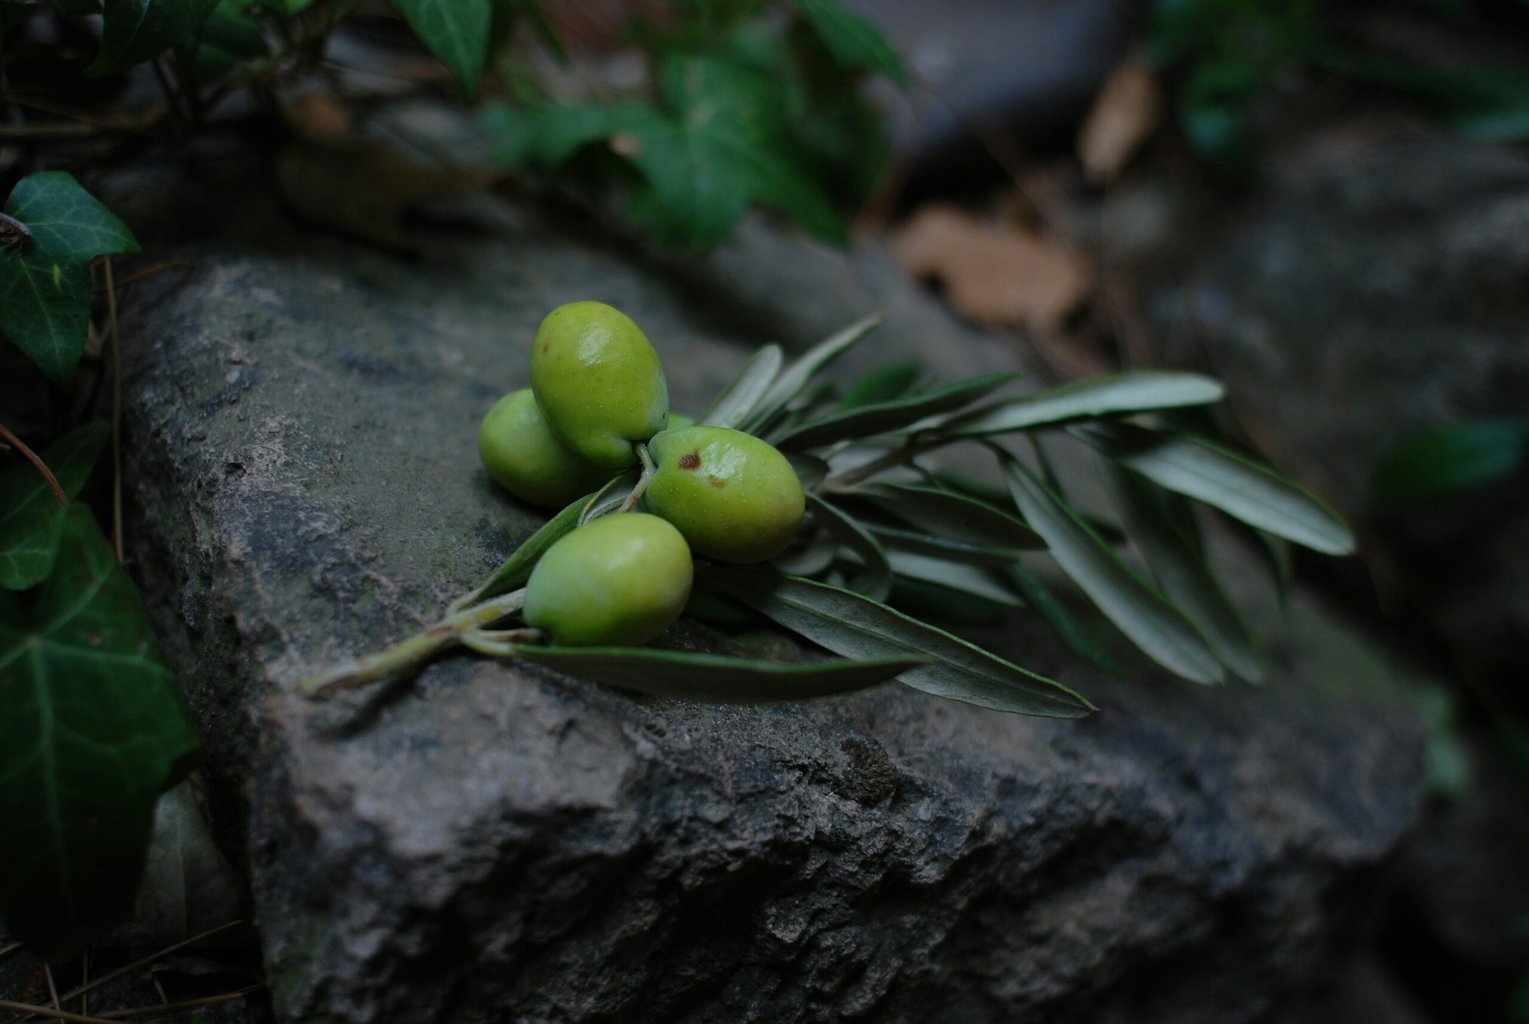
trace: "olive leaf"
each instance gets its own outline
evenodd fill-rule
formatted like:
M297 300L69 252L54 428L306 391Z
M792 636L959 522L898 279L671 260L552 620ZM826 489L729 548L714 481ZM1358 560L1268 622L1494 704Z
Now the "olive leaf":
M575 500L539 528L515 549L502 565L479 587L459 600L458 604L464 607L514 590L524 586L541 555L557 541L576 527L585 508L594 495Z
M580 678L652 696L702 701L761 702L804 699L848 693L883 683L923 664L928 659L916 654L864 659L789 663L650 648L542 647L526 645L515 648L518 657Z
M746 420L777 379L784 362L783 351L779 345L769 344L758 349L749 359L734 379L697 421L701 425L735 427Z
M1018 460L1007 456L1003 462L1004 475L1022 515L1046 539L1052 558L1112 622L1146 654L1183 678L1202 683L1223 682L1223 669L1191 622L1152 588L1097 537L1071 509L1057 499L1041 481Z
M697 573L698 585L715 589L744 603L778 624L835 653L852 659L926 655L932 662L902 673L898 681L924 692L985 707L1022 714L1070 718L1082 717L1096 710L1085 698L1059 683L1019 667L970 642L851 591L797 577L783 577L764 570L736 567L725 569L713 567Z
M1099 447L1121 465L1164 488L1208 504L1256 528L1325 554L1343 555L1352 553L1356 544L1352 533L1339 517L1309 491L1263 465L1202 438L1126 424L1092 424L1076 432Z
M969 437L999 434L1061 424L1081 419L1125 415L1213 403L1225 396L1222 383L1199 374L1159 371L1137 371L1092 379L1034 393L951 417L938 426L942 434L952 437Z
M0 592L0 792L0 910L12 931L46 958L62 957L131 905L158 794L183 775L198 745L172 676L158 654L140 595L86 508L73 504L66 516L54 572L36 589L23 595Z
M875 538L851 516L818 496L810 494L806 497L808 506L818 523L826 529L832 537L852 552L860 567L848 583L848 588L878 601L885 600L891 591L892 571L886 555Z
M892 572L897 579L910 579L940 586L1010 607L1021 607L1023 602L1012 588L1007 585L994 567L959 564L938 556L902 549L888 545L884 549Z
M1106 480L1130 535L1165 597L1185 612L1198 627L1217 658L1241 679L1254 683L1262 678L1263 666L1244 625L1202 556L1175 527L1159 498L1160 494L1140 477L1108 464L1105 468Z
M772 443L784 448L801 449L913 428L933 416L966 406L1018 377L1017 373L1001 372L983 375L927 392L901 396L882 402L863 405L806 421L770 437Z
M866 499L896 518L936 535L973 544L1014 550L1042 548L1046 543L1030 526L1012 514L970 496L935 486L889 482L870 482L857 485L848 492L853 497Z
M1094 664L1117 675L1124 670L1091 631L1039 577L1021 562L1015 561L1002 570L1005 578L1029 609L1039 615L1070 650Z
M801 393L815 375L881 324L882 316L872 315L861 319L814 346L793 361L777 376L763 396L756 402L741 428L757 434L783 411L788 404Z

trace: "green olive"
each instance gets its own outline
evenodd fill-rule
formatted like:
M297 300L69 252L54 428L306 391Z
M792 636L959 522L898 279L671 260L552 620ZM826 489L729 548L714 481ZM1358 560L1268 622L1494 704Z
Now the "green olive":
M553 433L530 389L522 389L505 396L492 407L481 423L478 436L480 458L491 477L513 495L533 504L560 507L598 488L612 476L611 472L595 466L576 455Z
M668 412L667 385L657 353L637 325L627 316L607 304L588 301L562 305L547 315L536 333L530 362L532 387L552 429L566 445L590 462L607 469L622 469L638 464L633 442L645 441L666 427Z
M572 646L639 645L660 633L681 614L689 597L693 575L692 557L684 538L670 523L656 516L634 512L608 515L586 523L557 541L539 559L527 583L523 609L525 624L545 630L555 644Z
M711 426L694 426L657 434L648 445L658 467L644 495L645 507L676 525L697 554L734 564L766 561L790 545L805 513L805 496L799 479L786 457L766 441L734 429Z

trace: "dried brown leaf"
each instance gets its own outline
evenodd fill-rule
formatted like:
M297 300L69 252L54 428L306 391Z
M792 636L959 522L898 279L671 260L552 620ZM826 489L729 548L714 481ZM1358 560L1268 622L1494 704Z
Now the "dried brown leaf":
M1160 107L1159 87L1156 79L1144 62L1133 58L1120 65L1103 84L1080 130L1077 147L1087 180L1095 184L1105 184L1115 178L1156 128Z
M297 139L287 145L277 160L277 181L282 197L298 215L307 220L394 250L413 251L403 220L404 212L427 197L466 195L487 186L489 179L485 172L426 166L385 146L365 141L346 144L334 144Z
M1070 246L1053 239L986 224L953 207L932 204L913 216L894 241L895 254L912 275L941 281L951 305L964 315L983 324L1022 325L1041 333L1057 331L1067 316L1089 295L1093 277L1085 259Z

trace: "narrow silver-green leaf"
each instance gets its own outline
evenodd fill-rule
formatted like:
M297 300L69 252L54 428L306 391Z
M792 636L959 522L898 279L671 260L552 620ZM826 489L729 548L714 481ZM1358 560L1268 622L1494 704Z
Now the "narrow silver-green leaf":
M863 523L884 546L894 546L902 550L925 554L959 564L982 566L1001 566L1012 562L1018 555L1012 548L973 544L917 530L905 530L880 522L862 519Z
M1200 374L1160 371L1137 371L1090 379L1031 394L951 417L939 425L941 432L951 436L984 436L1055 425L1086 418L1129 415L1157 410L1209 404L1219 401L1225 395L1222 383Z
M824 480L830 471L828 462L816 456L802 452L785 452L784 454L795 472L804 490L809 490Z
M819 524L842 545L851 549L860 565L860 569L848 582L848 588L878 601L884 601L891 591L892 571L885 553L875 538L849 514L815 495L809 493L807 500L809 509Z
M751 412L743 428L755 433L763 428L801 392L817 373L882 323L880 315L871 315L860 320L829 337L801 355L781 372Z
M1004 475L1022 515L1047 541L1053 559L1114 624L1149 657L1184 678L1201 683L1223 682L1223 669L1192 624L1152 588L1086 527L1079 517L1059 501L1018 459L1004 458Z
M1072 652L1113 673L1122 673L1122 668L1090 630L1050 588L1023 563L1016 561L1003 569L1005 577L1022 599L1027 607L1041 617Z
M752 568L709 567L698 573L698 583L736 598L782 626L840 655L855 658L926 656L934 660L902 674L898 679L906 685L935 695L1003 711L1049 717L1077 718L1096 710L1085 698L1056 682L1022 668L952 634L845 589Z
M580 678L652 696L711 702L762 702L794 700L843 694L877 685L924 664L929 659L913 654L879 658L801 663L783 663L718 655L647 648L568 648L521 646L516 649L519 657Z
M1355 549L1355 537L1339 516L1307 490L1264 465L1201 438L1128 425L1094 426L1079 434L1104 449L1115 461L1166 489L1208 504L1251 526L1328 555L1347 555Z
M933 486L875 481L855 487L850 493L873 503L896 518L934 534L978 545L1008 548L1014 550L1044 548L1045 542L1031 527L1014 515L968 495Z
M779 447L801 449L842 441L890 433L914 426L932 417L969 405L1016 378L1018 373L1000 372L975 377L938 389L840 411L799 424L775 436L772 441Z
M1021 607L1023 603L1012 589L1005 585L994 568L955 563L940 557L888 547L886 557L895 576L938 585L1011 607Z
M463 603L476 603L514 590L524 585L539 558L554 543L576 527L584 507L589 500L588 495L571 503L519 545L503 564Z
M758 349L749 359L731 383L718 396L697 421L698 424L733 428L746 421L776 380L784 362L783 352L779 345L769 344Z
M1241 619L1201 556L1185 541L1158 501L1159 494L1144 479L1110 464L1106 466L1106 478L1126 527L1163 594L1187 615L1206 639L1216 657L1241 679L1255 683L1263 677L1263 664Z

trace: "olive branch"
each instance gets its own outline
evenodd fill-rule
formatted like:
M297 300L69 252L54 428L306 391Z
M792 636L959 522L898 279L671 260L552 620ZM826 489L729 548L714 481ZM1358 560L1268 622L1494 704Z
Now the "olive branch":
M455 644L492 657L520 658L606 684L653 695L724 701L784 700L845 692L893 680L932 694L1013 713L1078 718L1095 710L1084 696L913 614L920 607L973 614L1030 612L1081 656L1108 665L1108 652L1047 580L1059 572L1143 653L1179 677L1205 684L1259 679L1263 665L1252 638L1203 555L1200 509L1214 509L1279 550L1288 542L1334 556L1353 551L1354 537L1338 516L1307 490L1254 459L1182 428L1177 415L1221 401L1225 388L1204 374L1161 371L1126 372L1018 395L1002 394L1017 375L998 372L949 384L929 383L904 364L874 370L840 393L823 380L823 371L881 322L868 316L791 360L774 344L758 349L696 423L742 430L771 443L789 458L807 494L807 515L793 545L766 565L736 566L698 562L690 615L764 619L837 657L792 664L647 647L555 647L535 628L503 626L520 611L530 573L546 550L584 522L637 508L654 466L644 447L637 449L642 465L564 508L531 536L481 585L451 602L439 623L382 651L343 662L305 678L298 689L314 699L417 668ZM1076 508L1038 441L1051 433L1078 438L1096 455L1119 520L1104 522ZM980 480L948 472L934 456L957 443L975 445L994 459L994 477ZM1128 542L1140 557L1129 562L1120 549Z

